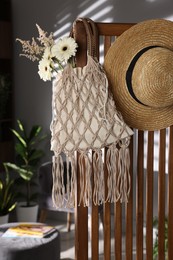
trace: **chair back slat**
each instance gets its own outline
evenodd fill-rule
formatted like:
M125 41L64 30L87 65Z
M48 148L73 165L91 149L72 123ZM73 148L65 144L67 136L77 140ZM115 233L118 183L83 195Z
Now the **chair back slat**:
M94 202L92 205L92 213L90 217L91 219L90 218L91 223L91 227L89 227L89 231L91 238L91 259L99 260L99 215L98 206L94 205Z
M114 234L115 252L115 258L119 260L123 259L122 258L122 205L119 201L115 204L114 217L114 221L115 225Z
M104 260L110 260L111 254L111 214L110 205L109 203L105 203L104 206L103 224L104 228L104 244L103 248L104 256Z
M78 166L77 173L77 183L76 198L75 217L75 253L76 259L81 259L88 260L88 208L83 206L83 202L79 207L80 189L80 179L79 168ZM78 154L77 157L78 159Z
M143 194L144 190L144 167L143 169L144 161L144 132L142 131L138 131L138 141L137 166L136 193L136 259L139 260L143 260L143 227L144 209L144 198Z
M173 259L173 158L173 126L171 126L169 130L169 152L168 175L168 260L169 260Z
M158 260L164 259L165 255L165 235L164 237L165 229L165 186L166 182L165 178L165 174L166 154L166 129L162 129L161 131L160 129L159 140L159 163L158 182Z
M152 130L151 132L147 132L147 140L148 138L147 145L147 163L146 182L146 239L146 258L147 260L152 259L153 255L153 169L154 149L154 133Z
M134 203L133 202L134 195L133 184L130 193L128 202L125 206L126 218L125 216L126 221L125 238L126 239L125 242L126 251L125 252L125 259L128 260L132 260L133 258L133 226L134 228L133 219L133 207ZM133 183L133 148L134 138L132 138L129 149L130 149L130 156L131 160L130 167L130 173L131 183Z
M75 215L75 259L80 260L78 259L88 260L88 208L83 206L84 205L79 206L80 190L80 178L79 169L79 165L78 163L77 174L77 184L76 197L75 202L76 200ZM77 42L80 47L80 51L78 53L77 51L76 60L77 66L82 67L86 65L87 47L86 36L84 27L81 23L77 23L76 25L75 32L75 37ZM77 155L77 162L78 160L78 153Z
M103 217L104 235L104 260L110 260L111 254L111 212L110 203L105 203L103 207ZM106 164L105 162L104 169L105 187L105 195L106 197L108 193L108 189L106 183L107 183L108 173ZM106 158L107 149L105 149L104 153ZM106 159L105 160L106 162Z

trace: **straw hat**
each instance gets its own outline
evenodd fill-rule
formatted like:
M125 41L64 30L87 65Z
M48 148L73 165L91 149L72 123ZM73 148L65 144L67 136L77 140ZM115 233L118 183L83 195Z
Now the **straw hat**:
M161 19L154 19L141 22L133 26L118 37L108 51L104 63L104 67L110 83L117 108L122 114L125 121L129 126L142 130L158 130L173 125L173 22Z

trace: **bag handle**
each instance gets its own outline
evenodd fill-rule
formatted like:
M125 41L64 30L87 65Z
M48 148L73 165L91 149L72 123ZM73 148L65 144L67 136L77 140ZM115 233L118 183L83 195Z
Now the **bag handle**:
M94 58L98 58L98 30L96 24L89 18L78 18L74 21L77 22L82 22L85 28L87 37L87 42L88 54Z
M88 52L90 56L94 57L98 57L98 53L97 49L98 43L98 31L95 23L89 18L81 18L82 21L85 27L86 32L87 34L87 38Z

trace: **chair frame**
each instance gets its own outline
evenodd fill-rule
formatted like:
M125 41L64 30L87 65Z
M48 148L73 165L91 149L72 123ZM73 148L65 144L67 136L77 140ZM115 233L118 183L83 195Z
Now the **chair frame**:
M154 174L153 170L154 146L154 132L150 131L146 132L148 140L146 179L144 181L144 131L135 130L135 134L131 141L130 147L131 159L131 169L130 171L132 183L135 183L131 190L129 201L127 204L122 204L118 201L114 206L114 254L116 260L121 260L123 251L123 240L125 244L125 260L133 260L134 243L133 238L133 229L136 229L135 245L136 249L136 260L143 260L145 250L146 259L150 260L153 259L153 196L156 191L158 194L158 218L159 222L158 229L158 259L161 260L165 259L164 244L164 223L165 215L168 214L168 259L173 260L173 194L173 162L172 158L173 154L173 125L167 129L159 130L159 164L157 191L154 190ZM88 208L81 205L75 208L75 260L87 260L89 256L88 239ZM112 39L121 35L126 30L135 24L119 23L96 23L99 33L99 43L102 38L104 47L104 56L111 45ZM98 206L92 205L91 226L91 259L95 260L99 260L99 215ZM77 22L74 27L74 35L79 47L77 55L77 66L82 67L86 65L87 43L85 30L81 22ZM110 203L105 203L103 212L104 232L104 260L111 260L111 207ZM168 168L168 192L165 187L166 180L165 167L165 158L166 136L167 130L169 135ZM76 205L78 205L80 190L80 175L77 173ZM122 220L123 210L125 211L125 237L123 237L123 224ZM144 210L146 221L146 238L144 235ZM137 155L134 157L134 144L137 149ZM144 183L146 188L146 195L144 195ZM105 166L105 178L106 180L107 171ZM136 173L134 173L134 168L137 164ZM134 225L133 220L135 216L136 224ZM146 247L144 250L144 242ZM136 178L134 181L134 174ZM166 211L166 205L167 207L167 214ZM168 196L166 197L167 192Z

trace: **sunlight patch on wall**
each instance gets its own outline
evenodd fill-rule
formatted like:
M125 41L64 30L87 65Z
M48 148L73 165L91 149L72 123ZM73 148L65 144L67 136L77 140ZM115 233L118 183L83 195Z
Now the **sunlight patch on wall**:
M153 166L153 170L157 172L159 171L159 131L155 131L154 134L154 157ZM147 152L148 146L147 148L148 140L147 131L145 131L144 134L144 167L146 170L147 166ZM169 137L169 133L168 129L165 130L167 130L166 134L166 138L165 159L166 163L165 164L165 173L168 173L168 149Z
M163 18L167 20L173 21L173 15L169 16Z
M57 39L61 37L69 35L70 31L72 27L72 24L77 17L88 17L95 21L105 22L110 23L108 22L113 22L113 18L111 15L111 13L113 9L113 5L109 5L107 0L99 0L93 3L93 1L91 0L84 0L76 6L75 13L71 13L69 10L73 10L73 5L72 3L66 6L66 8L60 12L57 16L57 21L55 25L54 34L55 39Z
M69 34L71 27L71 23L69 22L65 24L59 29L54 32L54 37L57 38L67 35L69 35Z
M101 11L90 17L92 20L97 20L103 16L109 13L113 8L113 6L108 6L106 7Z
M92 1L90 0L86 0L84 1L80 4L79 5L78 7L80 8L84 8L84 6L88 4L88 3Z
M68 14L66 15L57 22L60 24L64 23L64 21L69 19L71 15L72 14Z
M146 0L146 2L148 2L152 3L158 1L156 0Z
M101 0L99 1L98 1L95 3L91 5L85 10L80 13L79 12L79 17L84 17L89 16L89 12L90 13L95 9L99 7L106 2L108 1L106 0ZM106 8L105 6L104 9ZM80 6L79 7L80 9Z

